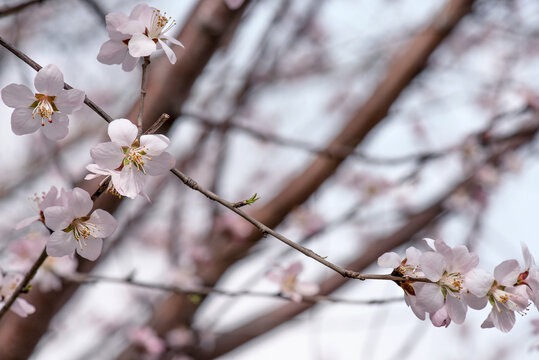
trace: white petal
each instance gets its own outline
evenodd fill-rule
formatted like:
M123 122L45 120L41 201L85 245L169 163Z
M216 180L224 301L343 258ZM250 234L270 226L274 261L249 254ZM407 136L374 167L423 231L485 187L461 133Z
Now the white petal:
M108 127L108 134L111 140L112 141L119 144L121 146L131 146L135 140L138 134L138 130L136 126L130 121L126 119L118 119L111 122Z
M13 108L22 107L30 107L36 100L34 93L30 90L27 86L18 84L10 84L2 89L1 94L2 99L4 103L8 106Z
M118 12L114 12L106 15L105 19L106 21L106 27L108 32L111 39L116 40L121 40L126 35L121 34L118 30L118 28L129 21L129 17L122 13Z
M18 315L24 318L26 318L28 314L31 314L35 312L35 307L27 302L26 300L19 298L15 300L10 309Z
M180 46L183 48L184 48L184 46L180 41L175 38L171 36L166 35L162 35L161 38L162 39L164 39L170 41L172 44Z
M133 19L129 20L125 23L119 26L118 26L117 30L122 33L124 34L133 35L141 34L145 32L145 27L144 23L138 20L131 20Z
M481 328L490 328L494 327L493 318L493 313L496 311L493 307L491 311L489 314L482 324L481 323Z
M148 175L154 176L161 175L167 173L170 169L174 167L175 163L175 159L168 152L164 152L159 155L152 157L152 160L147 161L144 167Z
M96 174L95 176L92 174L87 175L87 176L92 175L92 177L91 179L98 177L100 175L111 175L112 171L107 169L104 169L100 167L96 164L90 164L86 166L86 169L92 173Z
M239 8L243 4L245 0L224 0L227 5L231 10L235 10Z
M52 116L52 123L45 121L42 127L43 134L49 139L54 141L59 140L64 138L68 135L69 129L69 120L67 115L55 112Z
M461 324L465 321L467 309L467 307L464 302L449 294L446 298L446 306L449 317L457 324Z
M151 14L155 8L147 6L149 5L143 3L136 5L132 10L129 16L129 18L133 20L142 19L150 21L152 19L148 17L148 13L149 13L151 17Z
M70 195L68 199L68 205L71 212L74 216L76 218L87 216L93 207L93 203L90 196L88 192L80 188L74 188Z
M79 110L82 106L85 98L85 95L83 91L76 89L69 90L64 90L59 93L55 98L54 103L59 110L60 111L65 114L70 114L75 111Z
M420 263L420 257L422 254L422 252L416 248L412 246L413 247L409 247L406 251L407 264L409 264L416 265Z
M442 255L438 253L429 251L421 255L420 260L421 268L426 277L430 280L435 282L439 280L442 276L444 272L445 268L445 261Z
M35 222L40 220L40 216L34 216L22 220L15 225L14 229L17 230L28 226L34 223Z
M296 291L300 294L306 296L312 296L316 295L319 291L319 287L317 284L313 283L302 282L298 282L296 285Z
M177 60L177 58L173 50L164 42L160 39L158 39L158 42L161 47L164 51L171 64L175 64Z
M397 268L400 264L401 263L401 259L399 255L394 252L388 252L381 255L378 259L378 264L380 267L387 268L393 268L391 269Z
M404 297L405 301L405 302L412 310L415 315L421 320L425 320L425 312L422 308L417 302L417 298L415 296L405 293Z
M51 187L45 196L43 200L39 206L39 209L43 211L48 207L51 206L60 205L58 199L58 191L56 187L55 186L51 186Z
M99 52L97 56L97 60L102 63L108 65L117 64L121 64L124 60L128 51L127 45L121 41L109 40L102 45Z
M451 319L448 313L446 306L443 306L438 310L430 315L430 319L432 323L435 327L440 327L442 326L447 327L451 324Z
M63 75L56 65L50 64L38 71L34 81L34 84L39 93L54 96L58 95L64 87L64 82Z
M77 243L74 237L72 232L56 231L51 234L47 243L46 249L48 256L59 257L72 254L77 246Z
M33 133L38 130L41 126L41 121L37 119L32 118L32 108L16 108L13 112L11 118L11 127L13 132L17 135L21 135Z
M146 180L145 175L134 167L130 165L125 167L124 167L120 173L119 183L117 184L113 182L116 189L120 195L128 197L133 199L141 192Z
M438 285L434 284L429 284L427 283L420 287L416 288L415 287L416 293L417 302L426 312L433 313L440 309L444 304L444 297L442 293L441 289Z
M145 147L145 151L148 155L153 156L161 154L170 144L170 140L164 135L158 134L160 135L142 135L140 138L140 143L141 147Z
M531 254L527 246L524 242L521 242L522 251L525 265L525 269L528 270L532 267L535 266L535 260Z
M121 166L124 158L124 154L122 148L118 143L114 142L108 142L102 143L96 145L90 150L90 154L95 163L102 169L114 170Z
M86 245L82 248L79 246L76 247L76 251L80 256L92 261L97 259L101 253L103 241L99 238L90 237L84 241L86 241Z
M463 297L463 301L470 307L473 309L478 310L482 309L486 306L488 302L488 296L478 297L472 294L463 293L461 296Z
M520 273L520 266L517 260L506 260L497 266L494 270L494 277L499 284L505 286L512 286L517 280Z
M134 57L142 57L151 55L152 53L156 51L156 45L152 39L141 33L135 33L129 41L128 46L129 50L129 54Z
M484 297L490 289L494 281L494 277L490 273L483 269L474 269L464 274L464 288L471 292L473 294L478 297Z
M44 210L45 223L49 228L55 231L60 231L64 229L69 226L74 219L70 211L67 207L61 206L51 206Z
M90 218L88 222L94 224L98 227L98 231L91 235L97 238L104 238L109 236L116 230L117 226L117 222L111 214L101 209L97 209L92 213Z
M140 58L138 57L132 57L127 51L125 58L122 63L122 70L128 72L133 71L133 70L136 66L138 63Z
M516 321L514 312L509 310L504 309L500 312L493 309L493 313L492 320L495 327L501 331L506 333L510 331L513 327Z

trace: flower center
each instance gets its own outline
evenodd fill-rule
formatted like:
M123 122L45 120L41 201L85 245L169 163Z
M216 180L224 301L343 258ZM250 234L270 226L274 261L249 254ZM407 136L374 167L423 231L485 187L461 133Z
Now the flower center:
M462 274L458 273L444 273L442 277L439 282L441 286L446 288L452 292L459 292L462 290L463 286L463 282L464 280Z
M153 158L147 155L147 146L142 147L125 147L124 150L125 155L123 163L123 166L134 165L138 171L142 171L146 175L145 165L147 160L151 161Z
M78 218L74 220L69 227L63 231L72 231L74 236L80 247L82 251L87 245L86 240L95 233L101 230L94 224L87 221L90 219L87 215L86 217Z
M52 123L52 116L54 112L58 110L54 104L55 96L50 96L42 94L35 94L36 100L30 107L35 108L32 112L32 118L36 119L36 115L37 116L41 117L42 126L45 126L45 118L50 123Z
M522 315L526 313L527 308L527 304L523 304L528 301L526 301L516 294L505 291L503 287L501 286L494 285L490 292L490 296L489 300L492 306L496 307L497 311L501 313L505 307L505 309L516 312Z
M157 39L161 35L165 33L171 29L176 23L171 17L167 17L165 13L161 14L160 10L155 9L153 12L151 19L151 27L148 31L148 36L152 39Z
M289 292L293 292L295 291L296 283L296 276L286 276L282 284L282 290Z

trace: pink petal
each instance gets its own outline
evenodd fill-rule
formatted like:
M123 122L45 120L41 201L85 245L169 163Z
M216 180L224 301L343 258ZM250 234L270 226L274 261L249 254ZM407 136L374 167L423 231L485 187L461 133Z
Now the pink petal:
M40 210L44 211L44 210L50 206L52 206L59 205L58 196L58 191L56 187L55 186L51 186L51 187L45 196L43 200L39 206Z
M97 238L104 238L109 236L116 230L117 226L117 222L113 216L109 213L101 209L97 209L92 213L90 218L88 222L94 224L98 227L98 231L91 235Z
M99 256L101 254L103 241L99 238L90 237L85 240L87 245L82 248L79 246L76 247L76 251L80 256L92 261L96 260Z
M421 268L426 277L430 280L434 282L438 281L442 276L444 272L445 268L445 261L443 256L439 253L429 251L421 255L420 260Z
M444 297L442 293L441 289L438 285L434 284L428 284L428 283L416 288L416 296L418 304L423 308L426 312L433 313L440 309L444 304Z
M451 324L451 319L445 306L443 306L438 310L430 315L430 319L432 323L435 327L443 327L441 326L447 327Z
M30 107L36 100L35 95L27 86L18 84L10 84L2 89L1 94L2 99L4 103L8 106L13 108L22 107Z
M158 39L158 42L161 47L164 51L171 64L175 64L177 60L177 58L173 50L164 42L160 39Z
M77 246L77 243L74 237L72 232L55 231L50 236L46 246L47 255L55 257L59 257L72 254Z
M493 307L492 312L493 316L492 317L492 321L495 327L501 331L505 333L509 332L513 327L516 321L514 312L504 309L501 312L497 311Z
M123 40L125 37L125 35L118 31L118 28L129 21L129 17L122 13L118 12L114 12L106 15L105 19L106 21L106 26L109 37L113 40Z
M136 66L138 63L140 58L136 57L136 58L131 56L129 53L126 53L126 55L124 60L122 63L122 70L128 72L133 71L133 70Z
M13 132L17 135L31 134L38 130L41 126L40 120L32 118L32 108L16 108L13 112L11 118L11 127Z
M226 4L231 10L235 10L239 8L243 4L245 0L224 0Z
M116 169L121 166L124 158L124 154L121 147L118 143L114 142L107 142L95 145L90 151L90 155L99 168L103 169L112 170Z
M494 281L494 277L490 273L485 270L481 269L474 269L464 274L464 287L473 294L478 297L484 297L490 289Z
M122 146L131 146L137 137L138 131L137 127L130 121L126 119L118 119L111 122L108 127L108 134L112 142L114 142Z
M40 220L40 216L36 216L30 217L22 220L15 225L14 229L17 230L28 226L34 223L35 222Z
M499 284L505 286L511 286L515 284L517 280L520 273L520 266L517 260L506 260L497 266L494 270L494 277Z
M72 89L70 90L65 90L61 91L59 95L55 98L54 103L59 110L60 111L65 114L70 114L75 111L79 110L82 106L85 98L85 95L83 91L76 89Z
M460 294L463 298L463 300L467 305L473 309L478 310L482 309L486 306L488 302L488 298L487 296L479 297L476 296L470 293L470 294L466 293Z
M141 33L135 33L129 41L128 46L129 50L129 54L134 57L142 57L151 55L152 53L156 51L156 45L153 40L146 36Z
M68 203L69 209L75 218L83 217L88 215L91 210L93 206L93 203L90 196L88 192L80 188L74 188L68 198Z
M412 310L415 315L421 320L425 320L425 312L422 307L418 304L416 296L409 295L406 292L404 296L405 302Z
M110 40L102 45L99 52L97 56L97 60L102 63L108 65L117 64L121 64L124 60L128 52L128 48L126 44L120 41Z
M407 264L411 264L415 265L420 263L420 257L422 254L422 252L416 248L414 247L409 247L406 251Z
M52 116L52 124L47 121L44 122L44 126L42 128L43 134L49 139L54 141L59 140L65 138L68 134L69 130L68 128L69 124L69 120L67 115L55 112Z
M142 135L140 138L140 143L141 147L145 147L145 151L148 155L153 156L161 154L170 144L170 140L164 135Z
M61 206L51 206L44 210L45 223L49 228L55 231L60 231L66 228L74 219L70 212L68 208Z
M27 302L26 300L19 298L15 300L15 301L10 309L18 315L24 318L26 318L28 314L31 314L35 312L35 307Z
M399 255L394 252L388 252L381 255L378 259L378 264L380 267L387 268L391 268L393 269L398 267L401 263L401 259Z
M127 166L122 169L118 183L114 182L114 177L113 182L114 186L120 195L128 197L133 199L141 192L143 187L145 183L145 175L132 166Z
M147 161L144 167L148 175L155 176L161 175L167 173L170 169L174 167L175 163L175 159L168 152L164 152L159 155L152 157L152 160Z
M39 93L54 96L58 95L64 88L64 82L63 75L56 65L50 64L41 69L37 74L34 81L34 84Z
M457 324L461 324L465 321L467 309L467 307L462 301L451 295L447 295L446 300L446 306L449 317Z

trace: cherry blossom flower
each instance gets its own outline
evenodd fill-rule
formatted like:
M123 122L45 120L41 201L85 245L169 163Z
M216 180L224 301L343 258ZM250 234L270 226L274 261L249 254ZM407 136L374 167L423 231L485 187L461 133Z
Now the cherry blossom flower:
M526 284L517 285L520 274L520 266L517 260L506 260L497 266L494 270L494 276L491 288L487 295L492 308L491 312L481 326L483 328L488 328L495 327L503 332L509 332L515 324L515 312L522 314L527 310L529 302Z
M0 268L0 308L4 307L5 301L9 299L23 278L22 274L9 273L4 276ZM18 297L11 306L10 310L14 312L18 315L24 318L31 314L35 312L35 307L27 302L25 299Z
M15 229L20 229L24 227L28 226L37 221L43 221L44 217L44 213L45 209L49 207L63 204L65 197L65 192L62 188L60 196L56 187L52 186L48 192L40 195L34 194L34 198L32 200L35 202L36 206L37 215L24 219L15 225Z
M143 327L137 327L131 330L129 334L129 337L133 344L146 355L148 359L157 359L162 354L163 354L166 348L166 345L164 340L158 337L154 330L149 327L145 326Z
M277 266L270 270L266 275L267 278L281 285L281 293L284 295L290 296L293 301L298 302L302 301L303 296L313 296L317 294L319 290L318 284L298 281L297 277L302 272L303 268L302 263L298 261L291 264L285 269L281 267Z
M177 61L174 51L164 42L167 40L173 44L178 45L183 47L182 43L170 36L166 34L176 23L159 10L146 4L139 4L133 10L132 15L135 19L130 19L117 27L121 33L131 35L131 37L128 41L129 54L134 58L149 56L154 52L162 48L172 65Z
M432 323L436 326L447 326L451 320L458 324L464 323L467 311L467 305L463 298L462 293L469 292L479 297L485 296L491 284L489 275L481 276L482 272L472 272L477 266L479 259L477 255L469 252L465 246L461 245L452 248L440 240L435 240L433 250L423 253L420 258L421 269L426 277L434 283L423 283L417 294L418 301L421 305L430 315ZM438 311L443 308L442 313ZM445 317L447 319L439 321Z
M422 253L421 251L414 247L409 247L406 251L406 256L402 261L399 255L393 252L385 253L378 258L378 266L385 268L390 268L394 269L391 275L420 278L424 277L419 263L419 259ZM425 311L421 305L417 302L416 292L423 284L405 281L397 284L404 290L404 298L406 303L412 310L415 315L421 320L425 320Z
M85 97L84 93L78 89L65 90L63 75L55 65L50 64L40 69L35 78L34 85L38 92L34 94L27 86L19 84L11 84L2 89L1 94L2 99L7 106L14 108L11 118L11 129L17 135L31 134L41 128L44 134L48 139L57 140L64 138L68 133L68 115L81 108Z
M175 160L169 153L164 151L171 143L165 135L143 135L137 140L138 128L127 119L117 119L109 124L108 131L111 142L101 143L93 147L90 152L92 158L97 165L93 170L104 172L119 171L119 176L113 176L112 181L114 188L120 195L134 198L142 192L146 179L146 175L154 176L164 174L174 166Z
M133 35L123 33L118 29L131 21L136 21L140 15L140 7L138 6L134 8L129 16L122 13L116 12L110 13L106 15L106 27L110 40L106 41L101 47L97 57L98 62L109 65L116 64L121 64L124 71L128 72L133 70L139 61L140 57L134 57L129 54L128 43L132 36Z
M79 255L90 260L95 260L101 252L102 244L102 239L112 234L117 226L116 220L106 211L99 209L95 210L90 216L86 215L91 211L93 204L89 194L84 189L76 188L66 194L67 200L67 206L55 206L49 207L44 211L45 219L45 224L54 231L48 240L46 248L48 255L58 257L72 254L76 250Z

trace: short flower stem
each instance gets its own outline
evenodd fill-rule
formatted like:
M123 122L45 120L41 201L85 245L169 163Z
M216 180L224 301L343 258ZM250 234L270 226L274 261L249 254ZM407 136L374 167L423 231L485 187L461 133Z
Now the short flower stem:
M33 265L31 269L26 273L22 281L18 285L14 292L11 295L4 305L0 310L0 320L4 314L8 311L23 290L27 287L29 283L35 275L42 264L44 263L48 256L45 248L39 257Z
M142 72L141 87L140 94L139 111L137 124L138 130L138 137L142 136L143 115L144 105L144 101L146 93L147 72L147 68L150 63L150 56L145 56L142 65Z

